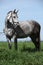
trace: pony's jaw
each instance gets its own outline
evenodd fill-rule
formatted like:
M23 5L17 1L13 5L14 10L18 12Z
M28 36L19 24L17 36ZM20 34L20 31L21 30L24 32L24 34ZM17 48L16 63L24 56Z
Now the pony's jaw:
M15 22L18 22L18 19L17 18L13 18L14 23Z

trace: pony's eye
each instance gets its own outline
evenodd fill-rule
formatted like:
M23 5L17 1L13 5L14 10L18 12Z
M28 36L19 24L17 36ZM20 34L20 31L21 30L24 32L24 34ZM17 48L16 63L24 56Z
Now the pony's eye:
M14 18L16 18L15 15Z

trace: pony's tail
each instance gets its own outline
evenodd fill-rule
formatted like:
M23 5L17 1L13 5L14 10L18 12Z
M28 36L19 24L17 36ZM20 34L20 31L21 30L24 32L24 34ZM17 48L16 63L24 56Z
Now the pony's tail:
M40 23L39 26L39 33L41 29Z

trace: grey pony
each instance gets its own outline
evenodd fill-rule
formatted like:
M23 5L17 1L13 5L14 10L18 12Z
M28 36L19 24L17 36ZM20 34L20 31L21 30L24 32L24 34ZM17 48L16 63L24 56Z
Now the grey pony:
M9 48L11 48L11 43L10 42L12 37L14 37L15 48L17 51L17 39L20 38L25 38L29 36L34 44L36 48L36 50L40 50L40 31L41 27L39 23L36 21L32 20L28 21L30 20L22 21L18 21L18 15L17 14L18 10L17 12L15 8L14 11L10 11L8 12L6 17L5 24L4 32L6 36L8 43Z

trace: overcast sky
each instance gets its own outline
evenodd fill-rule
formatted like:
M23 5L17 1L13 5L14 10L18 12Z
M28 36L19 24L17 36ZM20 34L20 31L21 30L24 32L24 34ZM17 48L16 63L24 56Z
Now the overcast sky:
M41 35L40 33L41 37L41 40L43 40L43 4L42 0L0 0L0 32L3 32L3 30L5 22L5 18L8 11L16 9L19 10L18 15L19 18L17 19L21 21L24 20L36 20L41 26ZM3 34L4 33L0 34L0 41L5 41L6 39L5 35ZM30 38L25 39L28 40L29 39L30 41Z

